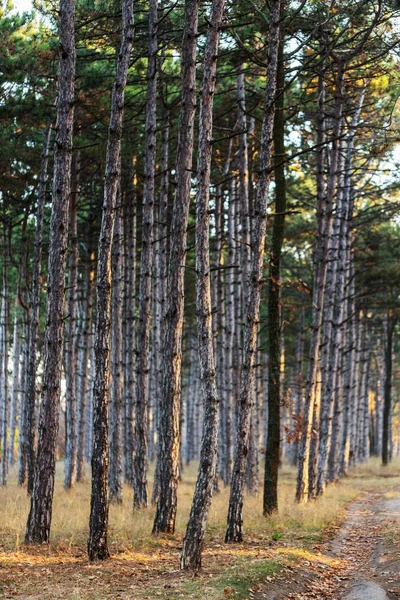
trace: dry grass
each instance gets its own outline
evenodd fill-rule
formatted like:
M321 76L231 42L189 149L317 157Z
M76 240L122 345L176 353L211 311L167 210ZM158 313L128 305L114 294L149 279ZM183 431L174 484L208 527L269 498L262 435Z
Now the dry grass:
M395 494L400 475L400 460L383 469L377 460L373 460L367 465L360 466L338 484L328 488L324 496L314 503L299 507L294 501L295 470L285 464L280 473L279 501L280 513L266 520L261 514L261 494L246 497L244 513L246 540L244 544L226 546L223 542L229 493L226 488L214 497L210 514L204 559L204 575L192 582L178 571L178 557L189 512L196 474L196 466L192 465L185 470L179 489L179 499L176 535L155 537L150 536L154 513L153 507L136 513L132 511L132 490L124 486L124 505L112 505L110 513L110 549L114 559L100 566L87 565L86 548L90 495L90 481L78 485L67 494L62 488L62 464L58 465L50 546L37 549L23 546L24 529L29 505L25 490L17 487L14 473L10 473L10 486L0 489L0 575L6 573L7 588L12 594L24 598L37 598L97 600L116 598L175 598L181 595L199 597L206 593L210 600L223 597L224 586L234 589L237 598L245 597L251 582L275 573L279 566L293 560L301 553L314 551L320 541L340 522L347 504L366 489L384 488L387 494ZM32 577L43 568L48 582L48 596L42 588L37 596L32 586ZM15 587L13 572L26 569L23 586Z

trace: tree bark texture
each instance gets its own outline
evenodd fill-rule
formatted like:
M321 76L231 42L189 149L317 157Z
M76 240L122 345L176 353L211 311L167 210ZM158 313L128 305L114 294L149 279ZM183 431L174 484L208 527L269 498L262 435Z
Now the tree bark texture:
M254 211L254 218L251 245L251 264L245 313L244 338L238 406L237 433L235 457L231 487L228 515L228 524L225 538L225 542L241 542L243 537L243 502L252 402L252 394L254 382L254 370L259 322L265 237L269 199L269 172L271 167L272 145L277 77L278 49L279 45L281 10L281 0L274 0L271 5L269 36L269 59L267 71L267 81L262 130L260 172Z
M26 396L24 416L24 432L27 462L27 484L28 494L32 493L33 487L35 456L35 436L36 426L35 419L37 354L40 296L40 286L42 255L43 218L47 178L51 136L51 121L48 121L44 134L37 202L36 219L36 226L33 263L32 286L30 301L29 339L26 381Z
M37 455L35 469L30 511L27 524L25 539L27 543L49 543L54 487L55 465L55 451L60 401L60 390L63 344L64 316L64 294L68 229L74 105L75 63L75 39L74 22L75 0L61 0L59 16L59 61L57 115L55 143L53 185L48 270L45 342L44 349L44 366Z
M66 389L66 440L64 490L68 490L73 486L76 474L76 453L77 439L76 422L77 400L77 299L78 273L78 237L77 224L79 185L79 162L76 156L72 159L72 185L70 203L70 232L69 241L70 249L69 262L68 293L67 312L65 332L65 367Z
M159 428L159 495L153 528L153 532L174 532L176 516L179 456L179 418L181 394L182 337L183 331L184 297L184 268L186 260L187 231L190 201L192 159L194 139L194 122L196 102L196 58L198 15L198 0L186 0L182 55L181 78L182 89L176 165L176 185L170 234L170 244L166 298L165 329L162 356L162 385L160 401Z
M198 347L204 411L203 428L198 474L191 510L184 539L181 560L181 569L198 569L201 565L201 557L208 514L214 488L216 473L218 450L218 431L219 401L216 383L216 374L213 341L210 265L209 230L209 207L213 120L213 104L216 80L217 61L220 33L224 8L224 0L213 0L204 55L204 68L200 106L200 120L197 170L196 219L196 306L198 330Z
M116 203L120 174L120 157L125 88L133 39L133 0L124 0L122 7L122 35L120 48L117 59L116 73L112 95L110 121L108 135L103 209L98 254L96 323L95 330L95 376L93 392L93 442L92 465L92 486L89 528L88 553L90 561L101 560L109 557L107 540L108 526L108 467L109 463L108 448L108 424L109 380L110 376L109 355L111 287L111 257Z
M278 472L280 457L280 435L281 427L280 423L281 399L281 266L281 255L284 236L286 204L285 153L284 130L285 121L284 112L284 77L283 37L282 32L279 42L277 76L277 93L274 126L275 196L275 208L269 264L268 301L268 333L269 345L268 349L269 359L268 384L268 432L265 461L263 514L267 516L278 509Z
M313 423L317 423L319 410L316 391L319 360L319 352L324 305L324 299L328 264L327 260L328 242L331 236L334 197L335 197L338 174L339 154L339 136L342 122L343 96L342 92L344 72L340 64L336 77L335 96L335 108L332 145L330 155L328 183L325 196L324 172L325 168L325 154L323 147L325 137L324 94L325 87L323 71L319 76L318 124L317 181L317 235L314 268L313 297L313 317L305 397L302 436L299 447L298 472L296 490L296 501L301 502L307 502L309 491L309 478L310 454Z
M149 360L151 305L151 293L154 229L155 176L156 146L156 110L157 88L157 53L158 49L157 26L157 0L151 0L148 14L149 32L149 47L147 77L146 130L146 142L142 230L142 241L137 338L136 375L135 432L135 447L133 476L134 498L134 507L143 508L148 505L147 474L148 462L148 402Z
M110 464L109 473L109 497L111 502L122 503L122 378L123 374L122 369L122 285L121 253L122 243L121 226L120 207L116 207L113 238L111 263L112 275L111 320L111 367L110 416L109 457Z

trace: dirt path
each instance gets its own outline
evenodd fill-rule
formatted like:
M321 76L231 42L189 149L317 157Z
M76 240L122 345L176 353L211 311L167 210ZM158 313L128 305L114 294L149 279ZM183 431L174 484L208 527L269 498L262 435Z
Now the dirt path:
M346 520L333 539L318 551L297 562L294 568L288 567L285 573L266 589L258 593L256 597L271 600L293 599L298 600L308 599L363 600L393 600L400 599L400 491L390 493L391 498L385 498L381 493L368 492L359 500L350 506Z

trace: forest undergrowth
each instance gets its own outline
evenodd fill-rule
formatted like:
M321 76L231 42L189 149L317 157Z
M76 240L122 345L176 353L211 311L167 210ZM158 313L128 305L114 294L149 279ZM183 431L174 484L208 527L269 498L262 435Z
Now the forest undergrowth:
M14 472L7 488L0 488L1 513L0 518L0 597L41 598L76 600L130 599L163 598L171 600L182 597L217 599L229 596L244 599L250 597L259 583L271 581L283 571L293 568L299 559L314 560L317 554L320 562L322 543L336 532L344 516L347 504L369 490L382 490L387 497L398 494L400 471L400 459L384 469L376 458L360 466L337 484L328 488L324 496L314 503L299 505L294 502L295 470L287 464L282 466L279 489L279 514L267 519L262 516L260 496L246 496L244 513L245 541L241 544L223 544L229 491L223 488L213 499L207 532L202 571L196 574L179 571L179 557L192 497L196 473L195 463L185 469L180 485L176 534L172 536L150 536L154 513L153 508L132 512L132 491L125 486L123 505L111 505L110 522L110 547L112 558L104 563L88 564L86 552L90 495L89 479L66 493L62 487L62 463L58 463L51 544L40 547L30 547L23 544L24 529L29 503L25 490L17 487ZM327 565L334 559L326 557Z

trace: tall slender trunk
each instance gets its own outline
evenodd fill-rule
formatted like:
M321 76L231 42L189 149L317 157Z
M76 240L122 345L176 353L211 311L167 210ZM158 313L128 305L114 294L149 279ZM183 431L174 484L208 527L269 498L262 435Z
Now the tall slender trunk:
M126 304L124 314L125 318L126 332L124 336L124 351L125 365L124 388L124 443L123 447L124 455L124 478L127 483L133 484L133 460L134 438L134 418L133 413L135 389L135 333L136 311L136 259L137 241L136 237L137 231L137 198L136 165L136 156L133 155L128 173L129 180L125 196L124 234L125 242L127 246L126 259L124 266L125 273L124 280L126 288Z
M146 146L143 209L142 228L142 246L140 270L139 307L138 313L136 373L136 406L134 472L134 507L139 508L146 507L148 503L147 476L148 462L148 405L149 355L151 308L151 285L153 257L155 182L156 141L156 109L157 87L157 56L158 46L157 29L158 25L157 0L151 0L148 14L149 32L149 47L147 77L146 132Z
M122 6L122 35L120 48L117 58L116 72L112 95L110 121L108 135L103 210L98 252L96 324L95 329L95 376L93 392L93 437L91 502L88 547L89 561L102 560L109 557L107 540L109 507L108 500L108 414L110 370L109 365L110 310L111 298L111 257L116 201L120 176L120 159L125 88L130 57L133 41L133 0L124 0Z
M64 490L68 490L73 486L76 472L76 448L77 444L76 419L77 389L77 298L78 272L78 239L77 224L79 185L79 162L78 157L74 157L72 163L72 185L70 201L70 236L69 243L70 247L68 289L67 315L65 333L65 362L66 392L66 440Z
M159 454L160 484L159 495L153 528L153 532L173 532L175 528L177 497L179 453L179 417L181 389L182 340L184 301L184 269L186 258L187 229L190 201L192 158L194 138L194 123L196 96L196 57L198 14L198 0L185 0L184 31L182 45L181 80L182 89L176 165L176 185L170 235L170 245L166 299L165 326L162 367L163 378L160 402L159 427Z
M156 384L154 410L153 420L155 421L157 433L156 454L156 462L155 473L152 496L152 505L156 504L158 498L160 486L160 465L159 438L158 434L159 428L159 418L163 379L162 351L164 336L164 328L165 308L167 296L167 267L168 211L169 171L168 165L169 151L169 139L170 119L169 110L165 109L163 117L163 122L164 126L162 138L161 175L160 190L158 208L158 249L156 255L158 286L155 301L155 310L154 319L157 323L156 336L154 340L155 355L157 358L155 364L155 376Z
M17 420L19 406L20 386L20 343L19 326L18 313L16 309L14 320L13 335L13 359L12 382L12 386L9 423L10 437L8 455L8 464L13 465L15 461L15 435Z
M387 322L387 328L385 344L385 369L384 392L383 425L382 423L382 463L385 467L388 465L390 458L390 449L389 445L390 439L390 435L389 426L392 401L392 372L394 332L397 321L397 317L388 313Z
M357 462L362 462L364 459L364 450L363 443L365 419L364 421L365 399L367 381L368 361L368 321L364 310L360 311L361 316L360 325L362 327L361 342L360 365L360 374L359 385L357 395L357 419L356 430L357 448L356 456Z
M293 463L295 467L297 463L299 440L298 436L299 424L301 423L303 407L302 404L304 379L303 379L304 345L305 323L305 311L303 306L300 313L300 322L297 336L296 355L296 366L294 390L294 400L295 408L294 413L293 434L295 438L293 444Z
M54 162L52 205L50 232L44 361L43 385L39 427L38 450L36 461L30 511L26 530L25 541L29 543L38 543L49 542L54 488L56 439L58 430L63 341L64 297L70 190L74 105L75 61L75 35L74 22L75 0L61 0L59 16L59 65L57 115Z
M249 200L248 167L248 151L247 128L246 106L245 97L245 88L244 65L241 63L237 81L237 92L238 114L237 125L239 132L239 146L238 151L239 173L238 202L240 210L238 215L241 221L241 243L240 247L241 257L242 301L242 309L245 310L246 302L247 287L251 265L251 253L250 234L251 210Z
M269 370L268 375L268 432L265 461L263 512L265 516L270 514L278 509L278 472L280 457L280 445L281 427L280 423L281 399L281 273L281 255L284 236L286 204L285 153L284 130L285 123L284 108L284 87L285 83L284 62L284 46L283 33L281 33L279 43L277 73L277 94L273 135L274 143L275 183L275 214L273 224L272 239L269 262L268 305Z
M85 454L87 406L89 365L92 327L93 295L94 267L94 255L90 246L88 254L88 263L85 269L85 287L83 305L83 321L81 339L82 350L79 364L78 391L77 433L77 453L76 476L76 481L83 481L85 474L85 466L84 462Z
M323 68L319 75L318 125L317 180L318 195L317 202L317 237L315 255L313 291L313 317L304 408L303 429L299 450L298 472L296 490L296 501L305 503L308 499L309 483L310 449L312 438L312 432L313 422L317 422L319 410L316 393L320 343L326 281L328 263L327 258L328 244L331 234L333 210L333 203L337 187L339 156L339 136L342 122L344 66L340 61L336 75L335 90L335 107L332 145L330 156L328 184L325 197L324 173L325 165L325 154L323 150L323 145L325 138L324 96L325 92Z
M18 485L21 486L25 484L27 476L27 457L26 432L25 422L26 408L26 383L29 346L29 331L28 314L25 310L23 313L22 342L22 357L21 366L20 389L19 427L18 465Z
M233 393L233 371L235 328L236 328L235 317L235 252L234 243L235 231L234 233L236 200L232 188L229 197L228 222L228 257L227 262L228 269L226 283L226 318L224 370L225 368L224 403L224 421L222 424L224 431L224 453L225 459L224 464L223 477L225 486L229 485L232 475L232 415L233 405L232 401Z
M9 403L8 368L8 352L9 348L8 331L9 302L8 293L8 259L7 255L8 249L8 239L5 231L4 240L3 269L3 282L2 297L0 325L1 331L1 358L2 364L0 382L0 391L2 402L1 427L1 448L2 452L1 461L1 485L6 487L8 476L8 425Z
M251 255L251 268L249 276L245 316L243 353L240 382L240 392L238 404L237 434L235 458L231 488L228 516L228 524L225 538L225 542L237 542L242 541L243 509L243 501L252 401L252 394L254 378L254 369L259 322L265 238L269 197L269 172L271 167L273 128L274 123L278 54L281 21L281 0L274 0L271 4L269 35L269 61L267 71L267 80L261 143L260 172L254 214L254 220L252 228Z
M357 461L357 436L358 404L361 357L361 346L362 340L359 313L354 305L353 325L354 329L354 364L352 381L351 385L352 389L351 417L350 426L350 439L349 462L349 466L354 466Z
M198 330L198 347L204 411L203 418L203 428L198 475L190 514L184 539L180 565L182 569L198 569L201 565L201 556L207 519L215 482L218 451L218 431L219 401L216 383L216 376L213 340L211 294L209 231L209 206L212 148L213 116L213 104L215 88L220 31L224 8L224 0L213 0L204 55L204 69L200 104L199 137L197 171L196 215L196 306Z
M24 453L27 458L27 488L28 494L32 494L33 486L35 459L35 435L36 427L35 416L37 353L39 319L40 299L40 288L42 253L43 218L47 179L51 134L51 121L49 120L44 131L43 146L39 179L36 216L36 225L32 280L32 287L30 303L29 342L26 381L26 396L24 416L24 433L26 449Z
M110 412L109 461L110 465L109 472L109 498L111 502L122 503L122 314L121 275L122 271L121 256L122 241L120 207L117 207L115 213L111 263L112 275L111 318L111 375L110 398Z
M86 416L86 428L85 453L86 461L91 464L93 445L93 411L94 389L95 373L96 369L95 358L95 325L93 322L90 337L90 371L89 375L88 398Z

